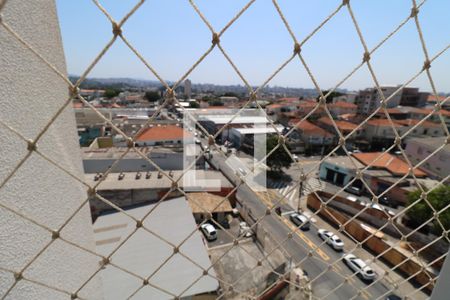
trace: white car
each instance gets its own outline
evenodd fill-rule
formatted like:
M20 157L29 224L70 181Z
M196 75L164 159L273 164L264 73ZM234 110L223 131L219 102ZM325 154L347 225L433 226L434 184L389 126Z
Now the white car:
M334 249L338 251L342 251L344 247L344 243L337 235L330 231L328 231L324 229L319 229L318 232L318 234L322 240L323 239L329 245Z
M210 224L206 223L201 225L200 228L203 233L208 241L212 241L217 239L217 232L214 226Z
M299 227L303 230L309 230L310 226L310 223L307 217L301 214L296 213L292 213L291 215L290 213L290 219L295 225Z
M364 261L352 254L347 254L343 256L344 263L361 278L364 280L368 281L372 281L375 279L376 275L375 273Z

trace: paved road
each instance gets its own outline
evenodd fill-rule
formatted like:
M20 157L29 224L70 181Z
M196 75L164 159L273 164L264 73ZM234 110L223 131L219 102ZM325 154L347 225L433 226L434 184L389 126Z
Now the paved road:
M306 232L296 231L292 239L287 239L289 232L296 228L289 221L274 214L263 217L259 224L272 236L276 239L278 243L283 242L282 246L286 252L290 255L296 264L302 262L301 267L309 273L309 277L313 280L313 291L315 296L323 297L326 296L326 299L351 299L353 296L356 299L375 299L387 293L389 289L379 282L367 289L368 290L357 297L358 291L368 285L355 276L347 282L345 282L343 276L347 276L353 273L341 262L336 263L333 269L328 269L328 264L333 263L342 256L342 253L337 253L326 245L322 245L319 249L312 251L312 256L308 256L308 253L323 242L317 235L317 229L312 226L310 230ZM247 207L251 212L252 216L258 219L265 215L266 209L268 204L263 202L245 183L238 188L237 196L241 203ZM225 163L226 157L218 153L212 153L211 163L223 172L230 180L236 184L239 182L239 171L229 166Z

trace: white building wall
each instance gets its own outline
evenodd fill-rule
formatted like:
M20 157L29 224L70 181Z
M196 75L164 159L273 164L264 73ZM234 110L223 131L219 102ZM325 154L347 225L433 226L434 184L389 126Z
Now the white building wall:
M2 185L21 160L28 152L26 143L20 138L4 127L0 127L0 267L19 272L36 256L51 239L51 233L3 208L8 207L53 230L58 230L87 197L85 188L78 182L34 153L30 156L8 181ZM0 120L12 127L28 139L35 139L52 117L68 98L68 89L66 83L0 25L0 99L1 105ZM66 75L65 63L54 0L41 0L39 1L8 1L1 13L5 22L39 53ZM73 293L83 284L98 267L98 258L57 239L24 271L23 276ZM40 151L59 163L65 169L82 178L83 174L73 109L70 104L55 122L40 139L37 146ZM78 214L61 230L61 236L87 248L94 250L94 244L90 212L88 206L84 206ZM21 279L10 292L7 299L68 299L68 295L29 282ZM0 271L0 299L14 282L14 276L9 272ZM101 298L97 292L102 291L96 279L79 295L90 298Z

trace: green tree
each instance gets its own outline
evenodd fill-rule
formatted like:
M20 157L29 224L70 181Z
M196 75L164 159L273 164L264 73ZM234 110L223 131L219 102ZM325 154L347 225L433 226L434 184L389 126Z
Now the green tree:
M144 98L150 102L154 102L158 101L161 97L159 92L157 91L148 91L146 92L145 93Z
M335 91L332 92L326 97L326 101L327 103L331 103L334 97L336 97L344 95L345 94ZM328 90L324 90L323 92L322 90L322 93L324 96L328 94L329 91ZM319 100L320 96L317 96L317 100Z
M108 98L109 99L113 98L119 95L120 91L116 89L115 89L110 88L106 89L104 93L104 97Z
M190 108L199 108L200 106L200 104L194 101L191 101L189 104Z
M450 185L442 185L428 193L427 199L433 208L423 199L419 201L407 211L407 215L411 221L412 226L417 227L428 221L433 215L433 209L438 212L440 211L450 204ZM447 209L439 214L438 219L442 224L446 230L450 230L450 209ZM421 191L419 190L408 193L408 205L412 204L421 198ZM442 228L437 220L432 221L433 233L439 234L442 232Z
M224 106L224 103L221 101L217 99L218 100L213 100L209 101L209 105L212 106Z
M276 150L267 157L266 163L272 171L280 172L282 168L289 168L292 162L291 158L283 146L280 145ZM274 135L267 136L266 145L266 153L269 154L278 144L278 137Z

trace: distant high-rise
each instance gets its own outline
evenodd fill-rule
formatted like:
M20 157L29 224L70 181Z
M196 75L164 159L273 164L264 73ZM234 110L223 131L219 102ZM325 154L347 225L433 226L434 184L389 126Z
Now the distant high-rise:
M187 78L184 82L184 94L186 97L186 98L190 99L191 97L192 90L191 81L188 79Z

